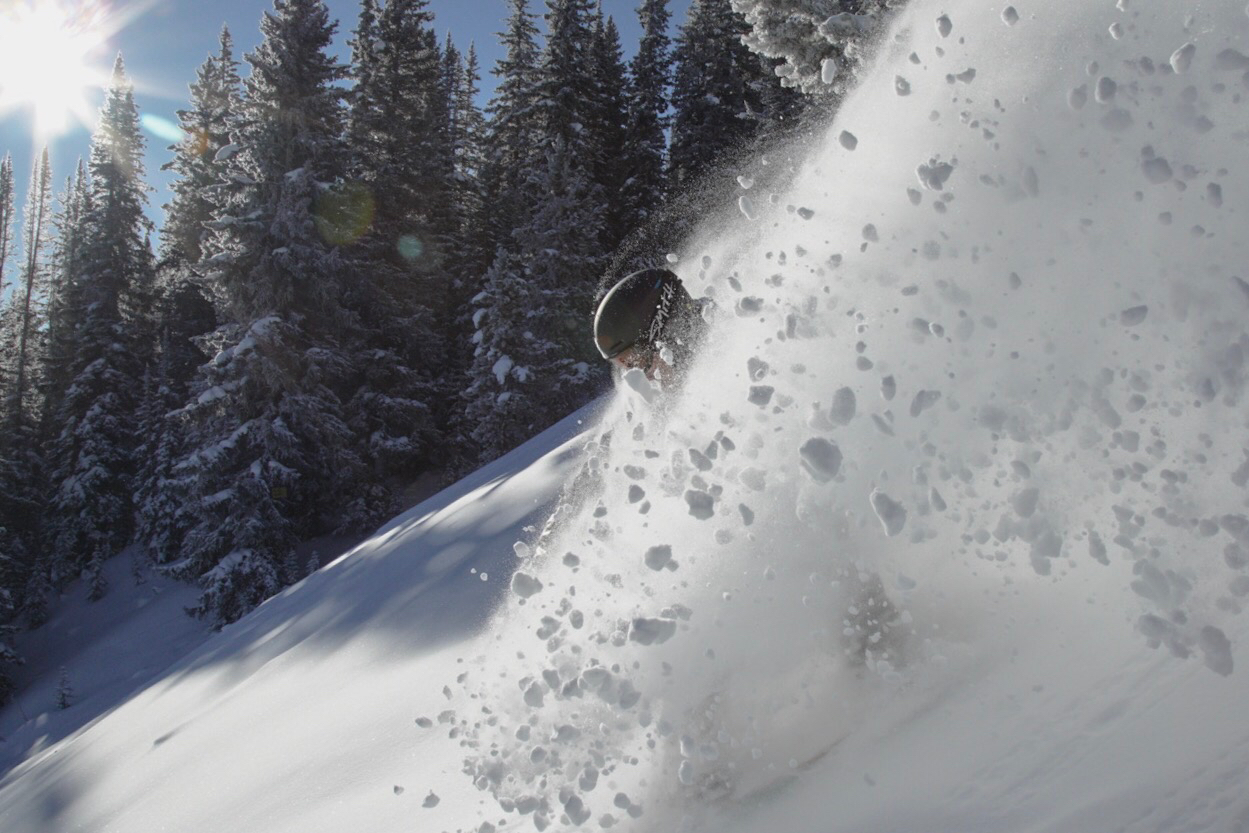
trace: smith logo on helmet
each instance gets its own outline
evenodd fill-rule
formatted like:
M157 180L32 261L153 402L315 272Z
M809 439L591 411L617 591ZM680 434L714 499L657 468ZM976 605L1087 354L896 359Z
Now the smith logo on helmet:
M674 283L666 282L662 288L655 313L648 330L646 339L648 343L653 344L657 341L664 328L667 319L671 313L672 303L676 295L676 287Z

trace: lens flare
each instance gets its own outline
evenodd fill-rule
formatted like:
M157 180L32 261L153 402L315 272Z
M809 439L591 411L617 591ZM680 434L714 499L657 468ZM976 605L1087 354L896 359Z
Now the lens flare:
M318 230L324 240L333 245L346 245L359 240L371 227L375 210L374 197L366 186L356 183L347 184L321 192L314 201L314 218Z
M75 3L45 2L41 0L7 3L0 9L0 117L19 109L29 110L33 115L36 137L46 137L60 134L75 124L91 124L93 109L87 97L88 90L106 85L109 76L104 69L109 36L119 28L117 21L111 21L107 6L91 0Z

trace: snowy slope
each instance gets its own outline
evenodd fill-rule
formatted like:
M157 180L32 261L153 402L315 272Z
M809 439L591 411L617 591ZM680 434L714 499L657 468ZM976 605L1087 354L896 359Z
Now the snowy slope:
M742 197L678 252L681 276L718 305L713 345L681 394L654 396L642 379L630 378L582 436L575 420L400 518L362 546L211 640L101 720L32 756L0 782L0 817L20 830L466 830L549 829L867 831L1249 831L1249 685L1244 667L1249 589L1249 240L1243 230L1249 203L1249 16L1237 2L1033 0L1006 7L977 0L914 1L882 48L879 64L825 134L809 146L778 150L741 171ZM536 533L560 485L582 471L539 547Z
M453 758L423 759L413 718L417 710L443 710L442 685L456 676L456 649L480 630L502 590L513 556L511 546L527 524L540 523L578 459L576 437L594 417L592 405L450 488L401 515L360 546L201 645L102 717L62 742L43 748L50 724L75 720L75 710L95 708L90 698L65 711L33 715L24 724L15 707L5 710L5 754L27 759L0 781L0 828L9 831L130 830L287 830L398 829L410 822L411 800L397 801L392 788L418 776L425 787L432 773L457 770ZM155 619L145 606L123 635L129 644L154 655L171 649L162 640L170 634L196 630L178 608L165 603ZM94 673L88 662L68 660L71 675L84 688ZM50 710L54 695L47 691L24 700ZM114 578L114 598L128 596L125 576ZM174 589L165 592L184 605L193 599ZM86 617L73 609L62 618ZM133 635L146 626L145 639Z

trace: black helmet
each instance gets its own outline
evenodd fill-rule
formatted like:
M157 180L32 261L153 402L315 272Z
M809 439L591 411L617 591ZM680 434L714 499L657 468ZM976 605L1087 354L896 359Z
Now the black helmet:
M652 345L663 336L665 329L674 316L684 311L693 302L676 274L666 269L657 268L639 271L625 277L609 290L600 303L594 319L594 333L598 349L604 358L610 359L637 344Z

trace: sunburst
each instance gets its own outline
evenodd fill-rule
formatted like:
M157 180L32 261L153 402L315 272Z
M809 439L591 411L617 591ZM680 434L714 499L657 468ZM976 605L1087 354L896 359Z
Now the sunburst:
M0 0L0 119L15 111L25 110L32 115L36 140L58 135L76 124L90 125L94 117L90 93L108 82L108 40L122 25L105 3L94 0Z

